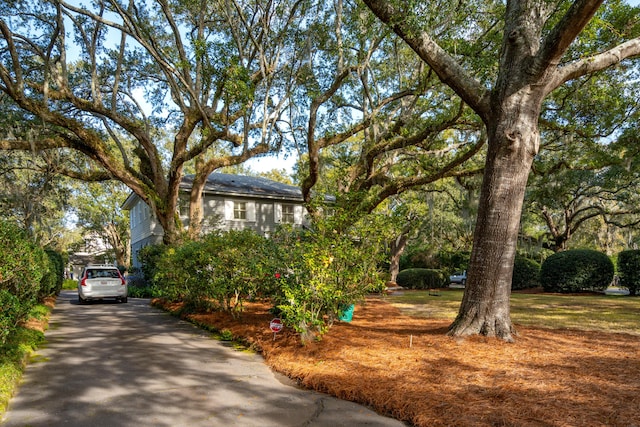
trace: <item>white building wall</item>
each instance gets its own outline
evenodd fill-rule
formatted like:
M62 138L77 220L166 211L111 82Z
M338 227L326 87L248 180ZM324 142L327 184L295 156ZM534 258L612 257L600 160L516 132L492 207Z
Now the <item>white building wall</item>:
M306 223L305 209L300 202L285 201L268 199L259 199L239 196L231 197L205 195L203 202L204 219L203 224L203 233L214 229L233 230L251 229L264 236L270 236L282 222L282 204L294 205L294 226L301 226ZM149 208L142 200L137 199L130 210L131 241L133 266L140 267L137 258L137 252L142 248L150 244L156 244L162 241L163 231L162 227ZM233 213L234 205L236 201L246 202L247 216L245 220L235 220ZM184 224L188 227L188 216L186 212L181 212L180 217Z

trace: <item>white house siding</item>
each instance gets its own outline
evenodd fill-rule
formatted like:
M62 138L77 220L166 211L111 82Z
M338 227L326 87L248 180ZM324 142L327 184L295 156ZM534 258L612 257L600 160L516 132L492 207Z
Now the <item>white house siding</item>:
M137 254L139 250L146 246L161 243L164 232L159 222L151 212L149 206L137 197L129 211L130 219L131 246L132 266L139 267L139 263L137 258Z
M269 236L275 231L280 222L276 217L275 212L282 203L277 201L260 199L248 199L237 197L216 197L214 201L210 201L207 205L216 207L215 211L219 217L224 218L220 228L227 231L232 230L240 230L248 228L253 230L260 235ZM246 213L247 217L243 220L234 219L234 202L245 202L247 211ZM299 224L302 225L302 215ZM224 211L221 215L222 210Z
M270 237L282 221L282 204L294 205L294 225L300 226L305 222L303 206L294 204L293 202L264 199L254 199L239 197L205 196L203 201L204 209L204 220L203 231L206 232L215 229L221 229L226 231L235 230L251 229L262 236ZM139 199L134 204L130 212L132 265L136 267L140 266L137 256L138 251L146 246L161 243L163 234L163 229L146 204ZM247 218L243 220L237 220L233 218L233 208L236 201L245 202L247 209ZM188 217L181 215L182 222L188 225Z
M263 236L270 236L283 221L283 205L293 206L294 226L301 226L306 223L305 210L302 204L302 197L299 189L263 179L214 173L203 198L203 233L214 229L231 230L251 229ZM139 267L137 252L147 245L160 243L164 232L148 206L132 193L123 204L123 208L130 211L132 266ZM188 227L188 199L187 192L190 187L189 179L185 179L179 204L180 218L185 226ZM246 219L234 219L234 202L244 202L246 206Z

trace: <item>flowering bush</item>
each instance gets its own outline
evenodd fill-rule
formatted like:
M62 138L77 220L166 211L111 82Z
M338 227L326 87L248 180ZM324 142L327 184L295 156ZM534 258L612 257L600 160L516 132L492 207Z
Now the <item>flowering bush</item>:
M377 268L378 261L377 250L367 246L365 240L355 241L339 234L318 232L297 232L289 230L281 230L274 238L281 250L280 256L285 272L279 279L280 285L273 297L285 323L300 333L303 342L320 338L328 329L345 306L358 302L369 292L379 285L380 280Z

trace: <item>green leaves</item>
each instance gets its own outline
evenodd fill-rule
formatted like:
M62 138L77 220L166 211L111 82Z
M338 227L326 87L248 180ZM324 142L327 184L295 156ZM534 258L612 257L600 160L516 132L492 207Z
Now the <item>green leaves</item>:
M145 264L153 264L154 268L150 271L153 283L157 286L164 297L173 300L185 301L189 306L198 309L217 309L239 314L242 310L243 299L266 295L272 291L275 278L276 264L272 242L250 230L208 234L200 241L188 241L178 246L158 250L158 255L145 258Z
M209 234L200 241L190 241L175 247L146 248L139 254L146 274L163 298L175 301L184 301L188 310L224 310L236 316L241 316L243 302L248 299L268 298L279 311L286 325L300 333L303 341L318 339L327 331L344 306L360 301L366 293L380 289L382 280L378 273L381 245L375 244L370 235L349 238L325 228L321 223L315 231L302 231L283 228L270 240L248 230Z
M32 307L38 302L39 297L49 296L50 289L41 290L41 279L48 274L53 267L44 251L28 238L26 233L11 223L0 220L0 346L15 329L20 322L26 320Z
M299 232L283 229L273 237L279 248L280 269L279 287L273 296L286 324L300 333L303 342L319 339L329 328L344 307L361 301L368 292L379 290L382 284L382 278L378 271L382 246L375 238L377 230L353 229L351 233L340 233L331 227L331 221L315 223L313 231Z

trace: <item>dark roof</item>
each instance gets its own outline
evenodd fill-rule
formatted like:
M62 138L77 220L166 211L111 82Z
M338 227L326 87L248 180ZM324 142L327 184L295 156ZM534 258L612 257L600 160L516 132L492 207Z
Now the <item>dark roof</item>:
M211 173L208 178L204 188L206 193L221 194L242 195L258 197L288 199L302 201L302 192L298 187L281 183L260 177L254 177L221 173ZM182 180L180 187L183 189L190 189L193 184L194 175L186 175Z

